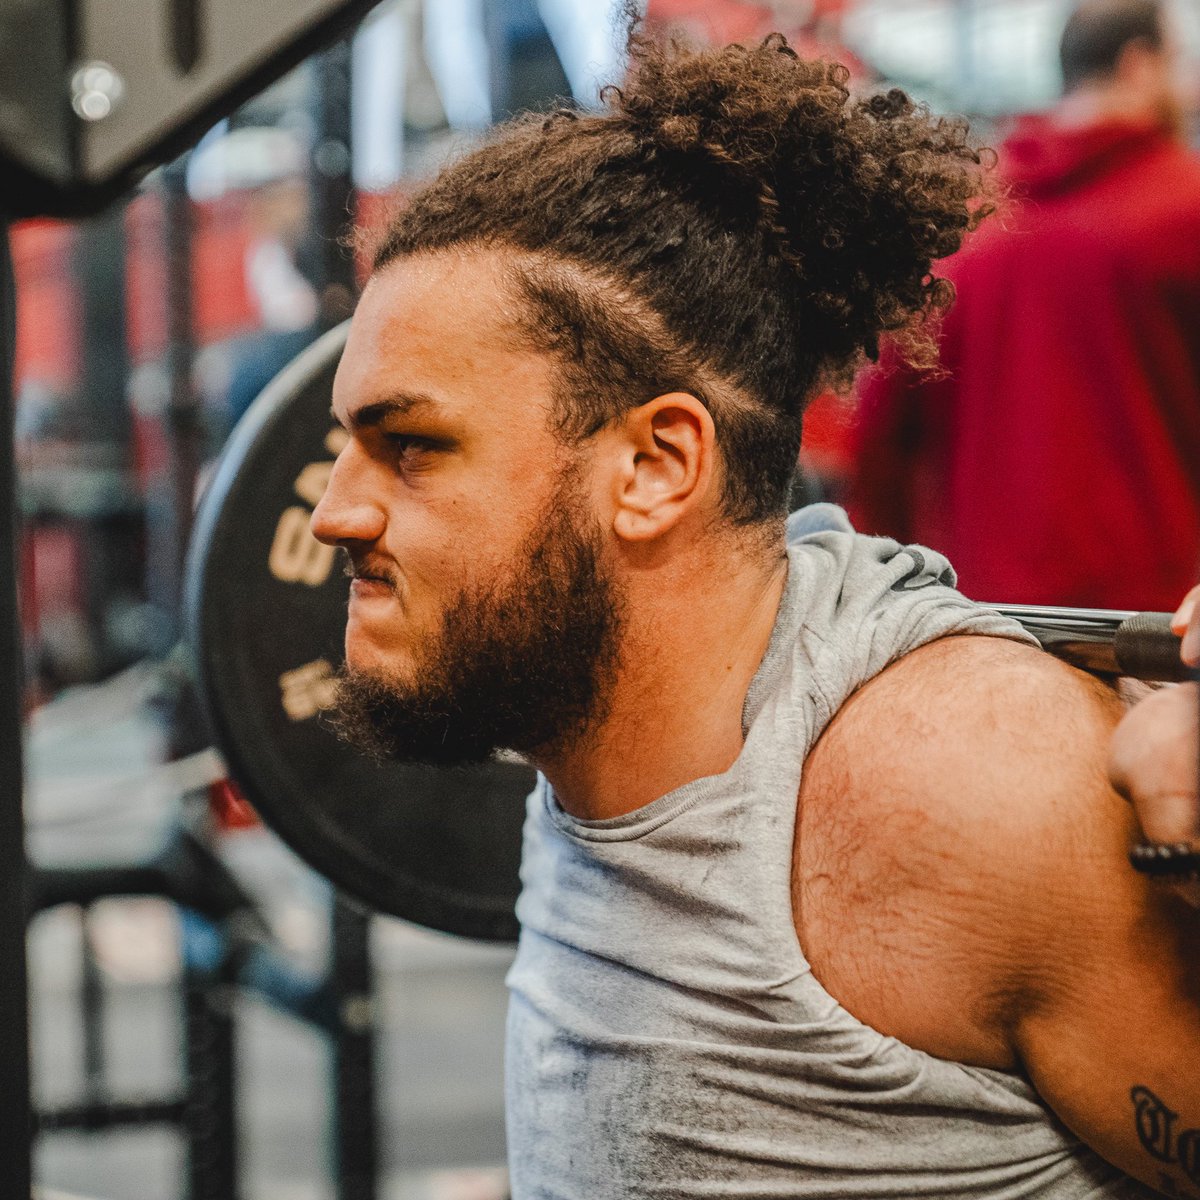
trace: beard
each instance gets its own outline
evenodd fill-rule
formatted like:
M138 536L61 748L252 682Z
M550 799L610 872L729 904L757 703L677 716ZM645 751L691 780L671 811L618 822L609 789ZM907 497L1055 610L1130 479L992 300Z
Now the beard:
M577 741L589 725L603 720L618 665L624 596L602 561L600 529L587 527L579 515L585 510L568 471L510 567L491 579L462 588L447 607L438 633L423 646L408 682L388 676L385 672L346 668L339 674L336 705L326 718L340 737L377 759L446 766L482 763L502 749L535 756L543 748L561 749Z

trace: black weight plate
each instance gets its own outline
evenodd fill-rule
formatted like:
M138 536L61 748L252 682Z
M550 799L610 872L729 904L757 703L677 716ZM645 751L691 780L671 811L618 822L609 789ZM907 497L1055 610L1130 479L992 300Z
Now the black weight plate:
M342 661L348 584L332 551L313 540L306 524L333 462L337 434L329 416L333 376L347 335L344 325L320 338L268 386L237 425L197 513L185 583L186 624L197 675L215 738L233 776L265 821L306 861L342 889L378 909L445 932L493 940L513 940L523 802L534 779L531 769L503 762L469 770L377 764L338 741L316 717L330 674Z

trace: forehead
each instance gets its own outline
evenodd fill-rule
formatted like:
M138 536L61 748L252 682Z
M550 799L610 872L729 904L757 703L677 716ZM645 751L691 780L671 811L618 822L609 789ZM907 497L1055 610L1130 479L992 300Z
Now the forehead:
M500 415L496 410L517 405L543 420L549 407L553 363L548 356L527 347L516 323L517 304L506 278L504 257L489 251L450 251L400 259L379 270L369 281L356 310L334 385L334 410L342 421L352 420L357 409L404 395L430 397L445 416Z

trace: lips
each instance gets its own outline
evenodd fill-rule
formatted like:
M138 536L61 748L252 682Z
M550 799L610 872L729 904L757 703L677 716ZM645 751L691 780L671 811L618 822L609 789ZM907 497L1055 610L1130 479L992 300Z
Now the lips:
M395 593L391 581L380 576L363 573L356 573L352 576L351 589L351 595L357 599L375 598L385 596L390 597Z

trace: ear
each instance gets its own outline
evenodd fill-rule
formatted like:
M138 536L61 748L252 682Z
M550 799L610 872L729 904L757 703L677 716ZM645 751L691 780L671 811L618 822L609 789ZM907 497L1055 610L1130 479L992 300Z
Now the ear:
M705 501L714 475L716 448L715 432L711 414L700 400L686 392L665 394L629 412L613 431L616 437L616 470L613 476L613 529L617 536L627 541L648 541L665 535Z
M1119 52L1115 66L1114 77L1120 82L1128 86L1141 86L1161 69L1164 56L1160 50L1154 48L1144 39L1130 40Z

